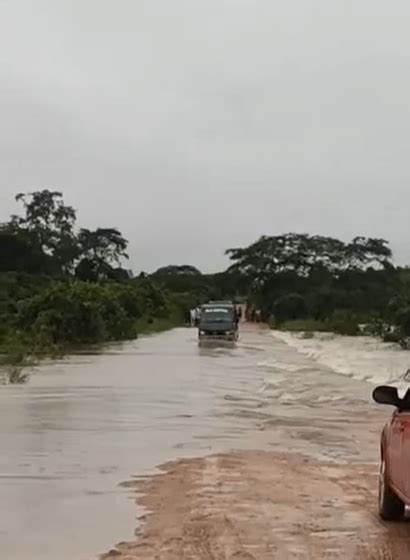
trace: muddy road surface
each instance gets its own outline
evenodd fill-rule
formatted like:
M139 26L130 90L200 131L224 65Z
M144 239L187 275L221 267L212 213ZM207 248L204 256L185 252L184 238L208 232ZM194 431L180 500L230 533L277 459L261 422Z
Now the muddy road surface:
M94 558L106 548L106 558L161 560L235 560L305 558L409 559L410 555L410 524L384 525L377 520L376 505L379 432L389 410L378 408L369 401L373 384L305 354L265 330L244 327L238 347L197 347L194 330L181 329L108 349L102 354L75 357L42 367L25 386L1 388L0 461L0 541L3 557L13 560L80 560ZM367 348L366 366L371 369L372 350Z

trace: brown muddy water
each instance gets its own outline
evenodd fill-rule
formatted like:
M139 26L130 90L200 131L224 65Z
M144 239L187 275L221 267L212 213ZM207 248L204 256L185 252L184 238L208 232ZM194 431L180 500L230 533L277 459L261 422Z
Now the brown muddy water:
M99 355L78 356L42 366L25 385L0 387L0 548L3 558L10 560L78 560L94 557L116 542L132 538L136 516L133 493L119 484L135 475L147 474L160 464L172 458L204 455L234 449L268 449L280 452L299 452L317 459L345 463L355 460L374 469L378 459L377 441L382 422L389 411L377 409L370 401L371 379L355 379L354 373L336 370L291 340L283 341L264 330L245 328L236 347L198 347L194 330L180 329L109 348ZM366 364L371 370L372 350L369 346ZM332 338L332 345L347 344ZM354 357L348 362L354 371Z

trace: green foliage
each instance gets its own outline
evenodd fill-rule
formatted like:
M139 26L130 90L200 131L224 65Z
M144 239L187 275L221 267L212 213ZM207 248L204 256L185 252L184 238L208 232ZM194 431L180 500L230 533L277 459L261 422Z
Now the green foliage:
M335 310L332 315L327 322L330 331L340 334L354 336L360 333L359 332L360 317L353 311L340 309L342 310Z
M136 321L144 315L167 315L164 294L153 286L135 286L131 284L103 283L92 283L72 280L67 282L55 282L48 288L37 295L20 302L16 322L17 328L29 333L39 347L57 346L62 347L84 344L93 344L106 341L130 339L136 336Z
M62 275L71 275L76 269L79 279L94 281L110 278L123 279L128 276L119 267L121 260L128 257L126 251L128 242L116 228L99 228L95 230L83 229L76 231L76 212L73 207L66 205L61 192L45 190L17 195L16 200L23 204L23 215L13 215L10 221L0 226L0 249L2 257L0 264L0 271L20 271L35 274Z
M229 270L229 274L236 274L248 279L248 294L252 304L261 309L264 319L274 316L276 324L282 325L288 321L309 319L315 321L338 333L351 335L360 334L362 323L372 323L375 317L379 318L381 325L373 324L370 328L378 328L381 337L392 330L391 325L397 324L403 339L410 330L406 308L410 306L410 271L394 267L391 263L392 252L384 239L357 237L347 243L329 237L290 233L271 237L264 236L248 247L232 249L226 251L233 263Z
M329 330L329 326L324 322L311 319L302 320L298 319L294 320L286 321L280 325L280 330L294 332L314 333L315 332L325 332Z
M39 246L31 242L30 235L25 231L16 232L11 230L6 224L0 227L0 272L21 271L26 271L30 273L40 273L43 271L53 272L53 263L51 258L43 252Z
M0 335L0 383L5 384L18 384L26 382L29 377L31 371L37 362L36 357L31 349L29 349L24 339L20 334L7 332L3 331Z
M81 258L76 267L76 276L83 280L97 281L108 278L113 275L114 265L118 265L123 257L129 259L126 250L128 242L116 228L98 228L93 231L82 228L79 233L77 241Z
M197 277L201 276L201 272L196 268L190 265L170 265L160 268L151 276L161 278L180 276L186 277L191 276Z
M382 338L383 342L390 343L398 343L402 345L403 341L403 338L399 330L395 330L393 331L389 331L384 333L381 338Z
M142 273L135 279L120 265L127 257L128 242L115 227L99 227L93 230L76 228L76 211L65 203L59 191L42 190L15 197L23 207L22 216L13 216L0 228L0 353L11 347L14 339L26 349L22 352L9 353L9 360L18 370L18 356L23 361L33 354L86 344L92 344L135 337L137 329L154 330L170 324L181 323L188 319L190 309L205 301L227 299L246 301L259 310L266 321L274 321L279 327L307 332L329 330L348 335L359 334L359 324L368 323L368 332L384 338L394 335L403 345L410 334L410 269L396 268L391 264L392 252L384 239L357 237L348 243L331 237L295 233L273 236L264 236L247 247L227 250L232 263L228 270L215 274L203 274L191 265L171 265L159 268L152 276Z
M61 192L43 190L17 196L16 200L24 205L22 216L12 216L10 221L0 226L0 350L11 372L9 380L19 380L18 368L28 365L31 355L55 352L68 347L131 338L137 336L137 325L170 321L182 313L172 300L171 295L148 278L131 281L129 272L121 268L121 261L126 257L127 241L116 228L76 229L76 211L65 204ZM193 274L188 267L181 272Z
M307 308L305 300L300 294L294 293L291 293L280 296L274 303L272 309L273 315L277 323L281 323L285 321L303 318L307 315Z
M395 312L394 317L394 323L399 329L403 337L410 337L410 305L403 304L403 306Z
M52 258L57 268L62 271L68 271L77 255L78 251L74 229L76 218L76 212L72 207L64 204L62 193L55 191L44 190L25 194L21 193L16 196L16 201L22 202L24 210L24 216L13 216L9 226L18 233L23 231L29 235L33 247Z
M325 321L320 321L313 319L297 319L285 321L279 325L280 330L298 332L333 332L344 335L356 336L359 332L359 325L358 316L351 312L343 310L337 310L330 318Z
M316 270L333 273L351 269L363 270L372 265L389 267L392 254L387 242L381 239L357 237L347 244L337 239L317 235L313 236L305 234L288 233L288 234L272 237L264 236L246 248L227 249L227 254L234 263L230 270L248 274L253 280L262 281L271 275L287 271L292 271L301 276L305 276Z

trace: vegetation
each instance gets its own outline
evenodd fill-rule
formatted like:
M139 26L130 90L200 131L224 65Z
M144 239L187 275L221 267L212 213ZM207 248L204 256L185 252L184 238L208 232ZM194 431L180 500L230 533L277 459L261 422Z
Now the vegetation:
M348 335L354 335L366 332L379 336L388 341L397 341L406 346L410 331L410 269L395 267L392 261L392 252L387 241L376 238L355 237L352 241L346 242L326 236L290 233L271 237L264 236L248 247L229 249L227 253L232 265L224 272L214 275L203 275L197 269L188 266L160 268L152 277L158 284L185 299L188 306L209 299L245 297L250 305L260 310L263 320L279 328L297 329L302 331L325 330Z
M261 310L264 318L271 321L279 328L296 328L299 324L300 330L328 330L343 334L355 335L363 331L362 325L367 325L368 331L385 339L400 341L403 346L410 335L410 269L394 267L392 263L392 253L387 240L358 237L347 243L328 237L289 233L281 236L263 237L248 247L232 249L226 251L233 263L228 271L232 274L239 274L247 280L250 297Z
M405 347L410 336L410 269L393 266L389 243L382 239L358 237L349 242L323 236L291 233L270 237L264 236L248 247L227 250L232 265L225 271L215 274L203 274L192 265L166 266L149 275L142 273L136 277L121 265L127 260L128 242L116 227L77 228L75 209L65 204L62 194L56 191L44 190L27 194L18 194L16 200L22 211L0 225L0 357L11 366L7 381L20 380L19 367L32 364L39 355L62 352L79 346L133 338L141 331L153 331L184 322L191 308L206 300L245 298L250 305L260 310L263 319L280 328L306 330L330 330L343 334L358 334L366 323L368 331L387 340L398 341Z
M34 363L38 355L59 353L81 346L137 337L138 328L150 330L183 322L186 302L170 293L146 276L135 278L120 265L126 259L128 242L116 228L76 229L76 213L73 208L64 204L62 194L56 191L43 191L17 195L16 199L22 206L23 214L12 216L9 221L0 225L0 363L7 364L5 380L11 382L21 381L25 374L21 373L23 367Z

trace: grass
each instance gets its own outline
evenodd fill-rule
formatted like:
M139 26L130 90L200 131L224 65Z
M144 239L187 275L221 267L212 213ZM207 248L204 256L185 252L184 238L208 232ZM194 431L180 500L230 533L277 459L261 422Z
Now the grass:
M180 318L174 316L170 316L172 317L149 319L145 318L138 321L136 325L138 335L153 334L165 331L182 325Z
M359 328L359 324L363 322L359 316L347 311L343 310L336 312L329 318L323 321L311 319L305 319L291 320L280 324L277 328L287 331L294 332L314 333L315 332L330 332L342 335L355 336L362 334Z
M298 318L297 320L290 320L283 323L278 326L279 330L294 332L303 332L307 333L320 332L325 332L330 330L329 325L322 321L311 319L307 319L303 320Z
M37 360L28 347L24 346L18 340L13 340L13 341L6 350L3 346L0 358L0 383L5 384L21 384L26 382L30 375L32 368L36 365Z

